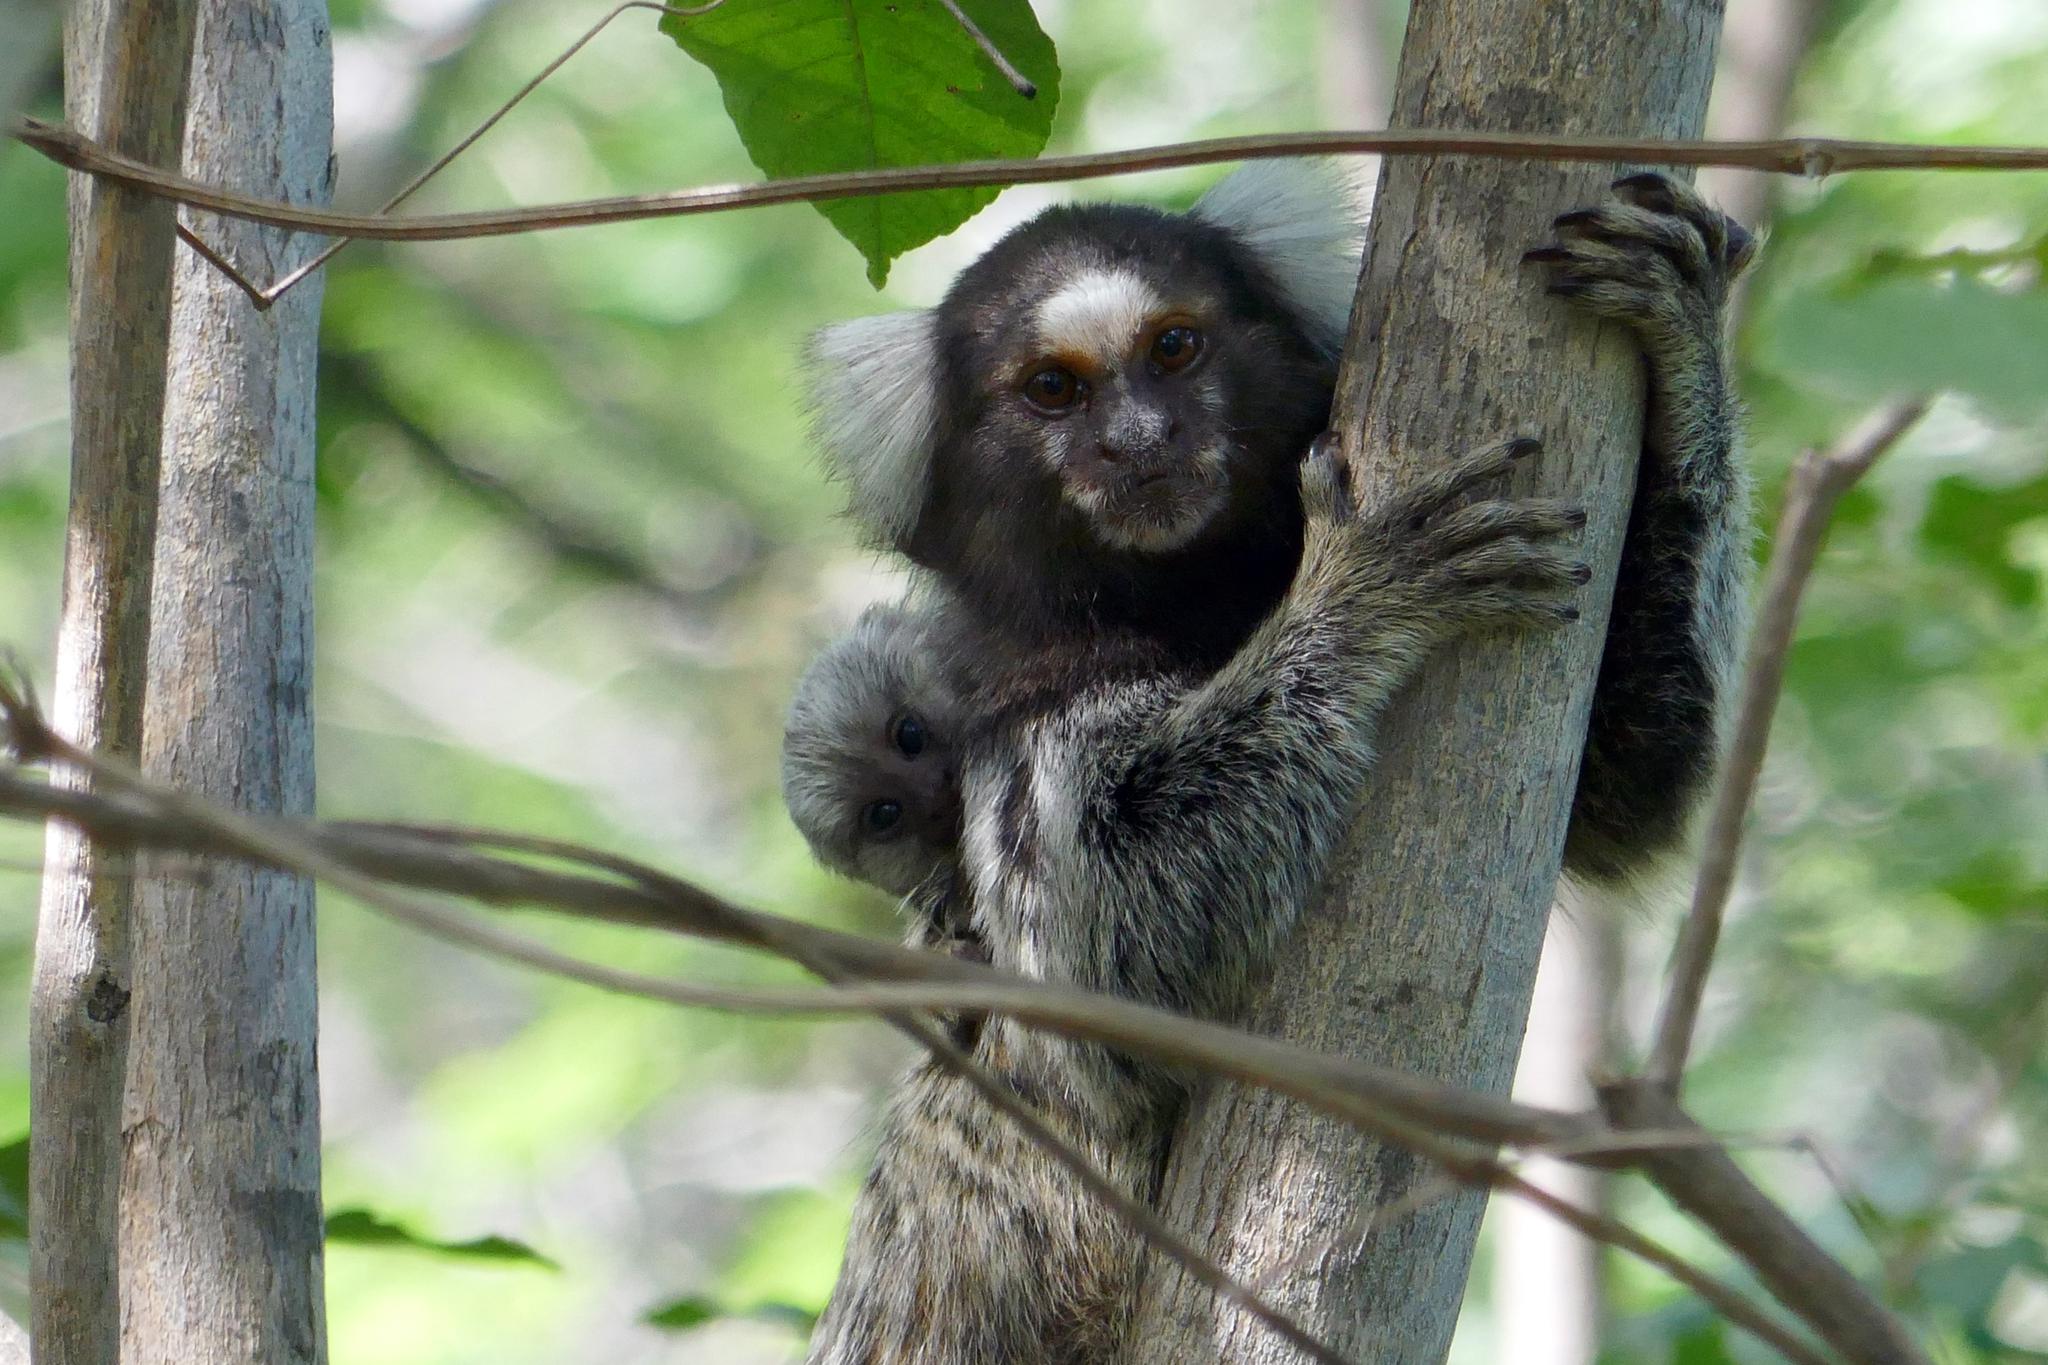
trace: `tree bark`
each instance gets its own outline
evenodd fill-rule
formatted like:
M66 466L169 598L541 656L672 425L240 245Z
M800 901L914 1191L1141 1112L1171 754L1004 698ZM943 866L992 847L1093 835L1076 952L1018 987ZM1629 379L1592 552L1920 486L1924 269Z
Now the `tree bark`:
M204 1361L212 1365L316 1365L325 1358L313 894L308 880L225 861L142 881L136 900L136 992L128 1094L129 1155L122 1201L126 1365ZM314 806L311 700L314 386L320 280L313 277L264 312L193 251L177 258L143 766L154 775L245 809L305 816ZM330 33L322 0L201 0L184 163L194 177L297 203L329 199L332 120ZM319 241L200 214L190 221L211 247L261 282L303 261Z
M1505 1092L1513 1073L1560 855L1640 440L1644 395L1632 340L1550 301L1520 253L1546 239L1553 215L1596 200L1620 169L1397 157L1384 165L1335 416L1366 498L1403 484L1455 451L1519 431L1543 437L1547 451L1514 489L1576 498L1589 509L1586 551L1597 572L1578 624L1556 633L1465 642L1436 657L1391 714L1354 839L1249 1016L1252 1028L1454 1083ZM1448 1351L1484 1199L1471 1191L1370 1229L1359 1220L1427 1179L1417 1159L1257 1091L1218 1086L1198 1101L1177 1143L1163 1198L1165 1211L1242 1279L1278 1274L1278 1299L1307 1326L1363 1361L1426 1365ZM1713 0L1415 0L1396 83L1395 124L1586 134L1698 135L1712 73L1721 6ZM1282 1362L1288 1348L1157 1261L1144 1284L1130 1356L1140 1362Z
M131 758L140 750L174 237L172 209L165 201L76 174L70 185L72 462L62 611L51 719L65 735L98 752ZM114 1365L119 1347L117 1200L121 1159L121 1101L132 992L130 938L131 884L122 854L105 855L71 830L54 824L48 833L31 993L31 1328L38 1360L46 1365ZM85 135L154 165L177 168L193 30L190 4L78 0L65 40L66 117Z

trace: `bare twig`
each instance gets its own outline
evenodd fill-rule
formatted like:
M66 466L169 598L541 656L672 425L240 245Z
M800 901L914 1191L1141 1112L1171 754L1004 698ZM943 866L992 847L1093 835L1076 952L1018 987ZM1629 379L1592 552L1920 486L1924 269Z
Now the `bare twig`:
M1020 72L997 47L989 37L961 8L956 0L940 0L944 7L1019 95L1027 99L1034 99L1038 92L1037 86Z
M1279 1090L1348 1122L1376 1122L1385 1115L1479 1143L1534 1147L1589 1142L1605 1134L1605 1124L1575 1115L1431 1083L1367 1063L1322 1054L1112 997L1046 984L940 954L904 949L737 906L676 877L613 856L548 840L471 830L295 821L226 811L83 753L52 731L17 689L0 676L0 721L25 761L69 763L109 774L113 796L77 792L0 767L0 815L65 820L108 842L227 854L328 877L353 892L371 878L453 894L495 905L525 905L703 937L799 959L800 954L825 957L874 981L908 983L858 988L739 991L704 988L680 1003L810 1013L913 1009L1002 1012L1031 1024ZM616 873L627 881L592 878L483 855L470 845L505 847L584 862Z
M1798 1365L1833 1365L1829 1357L1748 1301L1740 1292L1687 1262L1675 1252L1609 1216L1580 1207L1505 1169L1492 1184L1530 1201L1587 1236L1627 1252L1659 1268L1690 1289L1729 1320L1744 1327Z
M398 827L327 827L229 813L127 773L94 771L126 799L65 792L0 771L0 812L52 814L117 842L147 837L290 867L327 880L392 918L452 943L611 991L695 1007L804 1013L863 1011L895 1019L910 1010L946 1008L1009 1014L1023 1022L1274 1088L1417 1151L1465 1181L1493 1184L1538 1201L1580 1229L1664 1267L1743 1326L1803 1363L1797 1341L1733 1290L1620 1225L1523 1189L1522 1182L1480 1151L1437 1135L1442 1131L1496 1143L1505 1125L1495 1121L1443 1123L1442 1109L1518 1117L1517 1128L1549 1130L1555 1151L1607 1154L1628 1146L1713 1143L1682 1132L1612 1138L1590 1131L1579 1117L1534 1110L1530 1124L1512 1104L1399 1077L1397 1105L1362 1104L1344 1090L1343 1073L1356 1065L1108 998L1051 987L930 955L884 950L998 984L932 983L788 989L719 987L659 978L574 959L516 933L384 885L362 869L370 865L452 891L474 877L489 899L502 900L520 875L562 877L437 846L470 838L552 857L574 858L625 876L639 872L630 862L555 841L447 830L402 835ZM1222 1271L1150 1211L1140 1210L1135 1221L1143 1232L1205 1284L1242 1304L1321 1361L1343 1360ZM1069 1153L1086 1183L1093 1168L968 1059L934 1048L940 1063L967 1062L965 1076L1025 1128L1056 1157ZM837 978L848 970L827 947L784 950ZM755 936L761 946L815 940L809 927L781 920L776 932ZM50 753L54 736L16 716L28 751ZM683 885L656 872L642 895ZM87 760L54 740L61 761ZM436 869L422 853L429 848L450 861Z
M1795 466L1751 641L1731 742L1710 812L1700 868L1688 913L1675 950L1670 982L1658 1018L1648 1077L1676 1092L1680 1086L1734 875L1745 820L1761 769L1804 589L1813 571L1837 500L1922 416L1928 400L1916 398L1876 412L1831 451L1808 451Z
M87 766L111 796L64 790L0 769L0 813L51 816L77 824L99 839L226 853L320 876L400 922L454 943L609 990L689 1006L803 1014L862 1011L899 1021L908 1011L935 1009L1007 1014L1024 1023L1274 1089L1425 1156L1462 1181L1496 1186L1535 1200L1575 1227L1668 1270L1735 1321L1801 1363L1817 1361L1795 1336L1726 1286L1621 1225L1534 1191L1486 1152L1505 1141L1600 1165L1640 1164L1655 1173L1657 1152L1725 1157L1716 1141L1685 1120L1623 1128L1440 1086L1107 997L1037 983L941 956L895 949L726 905L687 883L617 857L553 840L453 829L321 825L237 814L160 786L68 746L0 680L0 722L25 756ZM521 902L684 930L776 951L839 981L865 971L909 984L750 989L679 982L576 960L501 927L387 886L379 877L502 903ZM1220 1270L1145 1209L1138 1226L1201 1281L1249 1307L1320 1360L1341 1360ZM479 845L583 862L625 880L593 879L483 856ZM982 1090L1037 1137L1042 1120ZM1001 1084L962 1057L970 1083ZM1071 1149L1049 1133L1054 1157Z
M1760 1282L1846 1359L1862 1365L1929 1365L1928 1359L1888 1310L1754 1183L1722 1148L1712 1144L1687 1148L1671 1147L1639 1155L1638 1167L1671 1201L1709 1229L1755 1272ZM1647 1079L1633 1079L1601 1087L1601 1105L1619 1128L1681 1129L1692 1122L1669 1090Z
M443 844L459 837L453 832L253 819L183 802L172 808L146 800L75 793L0 768L0 816L64 819L107 842L225 854L327 876L338 868L351 895L370 877L502 906L526 906L702 937L796 958L798 950L831 955L875 983L855 988L726 988L657 983L656 998L699 1007L806 1014L923 1010L1008 1014L1024 1023L1274 1089L1354 1124L1374 1125L1390 1114L1474 1142L1537 1145L1591 1140L1606 1130L1597 1118L1541 1108L1438 1085L1350 1059L1324 1055L1111 997L1054 986L942 955L906 949L734 906L691 884L656 873L668 891L534 867ZM525 843L519 836L477 835L479 842Z
M1583 1235L1623 1251L1661 1269L1716 1308L1730 1322L1751 1332L1797 1365L1832 1365L1811 1344L1752 1302L1738 1290L1692 1264L1669 1249L1604 1213L1588 1210L1535 1184L1493 1155L1441 1137L1436 1134L1394 1121L1384 1125L1381 1135L1440 1165L1453 1180L1471 1187L1503 1191L1530 1202ZM1426 1205L1425 1200L1406 1209L1410 1215ZM1720 1149L1710 1141L1705 1147L1716 1153Z
M177 846L229 853L318 875L392 918L441 939L606 990L687 1006L802 1014L864 1012L893 1016L908 1010L942 1008L1008 1013L1022 1022L1192 1065L1286 1093L1428 1156L1465 1181L1483 1181L1524 1194L1490 1159L1418 1125L1462 1135L1460 1122L1442 1126L1434 1104L1387 1109L1358 1103L1339 1088L1290 1074L1286 1057L1313 1058L1296 1049L1114 1000L1030 983L928 954L901 954L1001 984L944 983L792 989L722 987L675 981L580 961L503 928L391 889L360 869L375 864L383 876L397 870L447 891L474 877L490 899L502 899L521 871L547 877L541 870L501 865L496 876L478 876L487 861L444 848L450 864L430 871L418 848L475 838L551 857L575 858L620 874L638 870L626 861L550 840L449 830L426 831L406 854L400 827L323 827L234 815L126 775L102 778L125 792L128 800L63 792L0 771L0 812L36 811L75 821L98 837L120 841L152 834ZM1783 1331L1727 1287L1663 1250L1589 1214L1553 1209L1575 1226L1664 1267L1742 1324L1784 1349ZM1341 1360L1216 1267L1146 1209L1137 1220L1145 1234L1164 1232L1161 1248L1204 1283L1244 1304L1320 1360ZM1600 1153L1602 1162L1621 1158L1620 1147L1712 1142L1702 1135L1648 1133L1610 1140L1590 1133L1549 1144L1558 1153ZM1485 1108L1513 1108L1503 1103L1409 1080L1407 1087ZM773 938L797 942L817 932L786 920ZM989 1096L1037 1137L1042 1120ZM1308 1075L1349 1066L1338 1059L1314 1059ZM1581 1127L1574 1116L1558 1115L1539 1127ZM1131 1027L1133 1017L1157 1015L1165 1028ZM1482 1124L1478 1138L1496 1141L1499 1124ZM1053 1155L1072 1150L1051 1134ZM1232 1043L1245 1046L1247 1055L1232 1060ZM1224 1042L1216 1048L1203 1045L1211 1033ZM673 880L656 873L653 890ZM829 961L830 947L811 960Z
M1750 141L1666 140L1600 137L1556 138L1438 129L1270 134L1026 160L980 160L932 166L873 169L511 209L403 218L334 212L270 201L202 184L110 152L66 125L22 117L10 135L68 169L86 172L195 207L274 226L334 236L401 241L451 240L912 191L1081 180L1184 166L1283 157L1373 154L1476 157L1552 162L1688 166L1723 165L1812 177L1862 170L2048 170L2048 147L1971 145L1949 146L1810 138Z
M680 8L646 0L625 0L603 16L466 135L386 201L379 212L389 214L483 136L614 21L629 10L644 9L675 17L694 17L719 8L726 0L713 0L696 8ZM288 291L344 249L354 239L343 236L268 286L256 286L211 248L189 226L180 223L179 236L245 292L258 310L268 310Z
M1147 1204L1135 1198L1106 1177L1087 1156L1058 1134L1041 1113L937 1028L926 1015L896 1009L880 1013L882 1018L922 1046L937 1065L974 1088L989 1104L1016 1124L1034 1144L1074 1176L1086 1189L1135 1228L1143 1238L1218 1295L1264 1323L1312 1359L1331 1365L1352 1365L1348 1357L1313 1336L1264 1297L1264 1286L1248 1286L1231 1276ZM553 839L471 832L471 838L443 829L434 833L453 842L492 844L541 856L581 862L641 883L654 893L667 894L682 884L676 879L618 857ZM858 981L856 970L824 953L793 944L791 958L831 983Z
M51 733L0 680L0 715L15 747L85 771L146 809L188 825L195 834L245 856L331 882L394 920L459 945L605 989L684 1005L749 1008L747 998L774 994L692 985L588 964L496 926L414 896L400 894L304 837L292 822L228 811L196 797L160 786L121 765L102 762ZM1108 1181L1090 1161L1049 1127L1042 1117L925 1019L911 1012L918 1005L847 1003L876 1013L926 1047L937 1063L969 1084L1162 1252L1219 1295L1245 1310L1322 1365L1354 1364L1224 1271L1156 1213ZM639 882L652 894L696 890L653 869L556 841L500 836L498 842L544 855L584 862ZM795 931L794 923L768 935L769 943L799 964L836 983L857 976L862 957ZM397 827L358 827L353 833L394 835Z
M184 223L179 221L176 228L176 237L195 252L252 302L259 311L267 310L274 301L263 287L259 286L221 253Z

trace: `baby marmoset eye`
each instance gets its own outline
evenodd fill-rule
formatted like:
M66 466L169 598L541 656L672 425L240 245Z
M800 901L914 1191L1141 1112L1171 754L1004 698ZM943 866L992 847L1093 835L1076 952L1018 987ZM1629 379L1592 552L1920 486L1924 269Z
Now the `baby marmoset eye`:
M898 751L906 757L915 758L926 749L929 737L924 722L914 713L904 713L894 720L891 731L892 739Z
M863 808L861 815L863 830L868 836L879 840L890 838L901 832L904 810L902 803L890 798L871 802Z

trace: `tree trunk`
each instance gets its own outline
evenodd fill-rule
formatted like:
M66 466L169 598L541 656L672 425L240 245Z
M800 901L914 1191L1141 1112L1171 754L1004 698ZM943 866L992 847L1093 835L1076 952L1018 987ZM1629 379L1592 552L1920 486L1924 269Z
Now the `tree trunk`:
M70 184L72 461L63 602L51 720L63 734L100 753L133 758L140 748L174 236L168 203L77 174ZM37 1360L45 1365L115 1365L119 1344L117 1237L123 1071L129 1031L131 886L123 853L104 854L67 828L52 825L47 840L31 997L31 1325ZM189 4L77 0L66 37L66 115L75 128L114 150L166 168L178 165L193 28Z
M136 904L136 996L128 1091L129 1158L122 1202L126 1365L204 1361L211 1365L316 1365L325 1358L313 895L309 881L232 862L207 862L197 876L186 861L140 883ZM189 249L178 256L143 763L152 775L245 809L307 816L313 809L311 702L314 385L320 281L311 278L264 312ZM330 194L331 66L327 17L321 0L201 0L184 163L190 176L271 198L324 204ZM212 247L261 284L303 261L318 241L199 214L191 223Z
M1555 880L1640 440L1643 392L1631 339L1567 313L1519 255L1546 238L1554 214L1596 200L1619 169L1403 156L1384 165L1335 418L1367 498L1408 481L1452 453L1517 431L1542 436L1548 451L1515 489L1574 497L1588 506L1587 556L1597 570L1581 622L1559 633L1466 641L1435 658L1390 716L1355 838L1248 1019L1255 1031L1501 1093L1512 1077ZM1417 1159L1257 1090L1217 1086L1195 1106L1176 1146L1163 1207L1241 1279L1276 1275L1279 1300L1308 1326L1363 1361L1427 1365L1448 1351L1484 1199L1470 1191L1368 1229L1360 1221L1429 1178ZM1395 87L1396 124L1589 134L1698 135L1711 77L1721 5L1710 0L1415 0ZM1291 1360L1286 1345L1155 1259L1138 1310L1132 1357L1142 1363Z

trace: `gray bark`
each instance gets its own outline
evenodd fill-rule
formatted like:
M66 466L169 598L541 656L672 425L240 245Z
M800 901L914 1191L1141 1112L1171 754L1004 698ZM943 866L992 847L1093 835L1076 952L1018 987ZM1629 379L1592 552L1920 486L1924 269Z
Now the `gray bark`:
M1437 657L1390 715L1356 836L1248 1018L1252 1029L1462 1085L1505 1092L1514 1070L1562 843L1639 443L1643 394L1632 342L1549 301L1520 252L1546 238L1552 215L1595 200L1619 169L1401 157L1385 164L1335 417L1366 496L1399 485L1453 452L1515 431L1541 435L1548 450L1515 488L1582 499L1592 517L1585 544L1597 573L1582 622L1551 635L1466 642ZM1472 1192L1362 1231L1361 1215L1405 1195L1429 1175L1415 1158L1261 1092L1221 1086L1197 1103L1174 1150L1163 1207L1242 1279L1280 1273L1279 1300L1309 1327L1363 1361L1427 1365L1448 1351L1484 1199ZM1395 125L1696 137L1702 123L1721 12L1714 0L1416 0L1395 85ZM1154 1261L1137 1312L1132 1358L1144 1362L1282 1362L1289 1349L1173 1270Z
M136 989L127 1114L130 1137L122 1201L126 1364L315 1365L325 1358L313 893L307 880L228 861L142 880L135 903ZM246 809L305 816L313 809L311 698L314 385L320 281L311 278L263 313L192 250L177 257L143 766L154 776ZM331 50L322 0L201 0L185 156L187 175L265 197L324 204L330 192ZM300 263L319 241L200 214L190 220L213 248L261 283Z
M72 462L62 609L51 720L63 734L101 753L132 758L140 747L171 278L173 211L160 200L75 175L70 185ZM66 828L50 827L31 990L30 1323L38 1360L46 1365L114 1365L119 1347L117 1200L121 1154L121 1100L131 998L130 887L123 854L104 855ZM81 131L115 150L166 168L177 166L193 30L189 4L78 0L65 39L66 118Z

